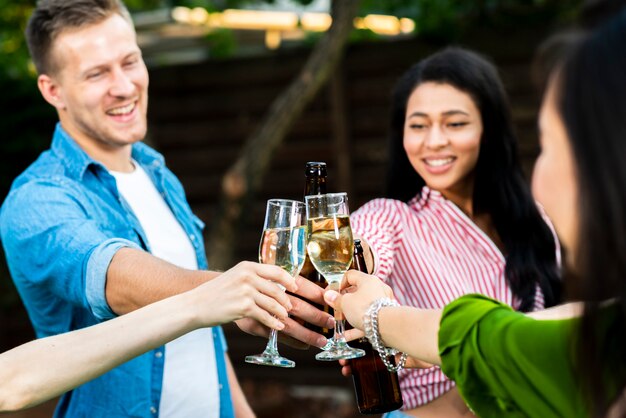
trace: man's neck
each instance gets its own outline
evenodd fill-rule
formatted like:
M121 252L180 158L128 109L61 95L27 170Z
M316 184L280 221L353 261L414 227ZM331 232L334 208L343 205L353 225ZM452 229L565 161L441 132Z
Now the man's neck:
M79 132L74 132L71 128L69 129L61 123L65 130L86 154L94 160L99 162L105 166L108 170L126 173L134 171L134 166L131 160L132 144L120 145L111 145L93 138L89 138Z
M107 158L106 160L102 158L96 158L93 156L91 157L102 163L108 170L113 171L125 173L132 173L135 169L134 165L131 160L130 153L129 151L123 158ZM129 147L128 147L130 152L130 145Z
M125 173L129 173L135 170L131 158L132 145L128 145L121 147L97 146L100 144L93 144L89 142L85 144L77 141L78 145L93 159L103 164L108 170Z

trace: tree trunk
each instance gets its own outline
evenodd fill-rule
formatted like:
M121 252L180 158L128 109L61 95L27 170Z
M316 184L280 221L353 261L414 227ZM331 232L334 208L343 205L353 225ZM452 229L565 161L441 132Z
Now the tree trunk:
M331 4L332 25L323 37L318 41L306 63L298 76L290 85L273 103L255 133L248 138L236 162L229 169L223 178L219 206L208 237L209 261L212 270L225 269L231 266L238 233L240 229L242 215L252 202L261 185L276 149L282 142L292 126L328 79L339 63L353 25L360 0L333 0Z

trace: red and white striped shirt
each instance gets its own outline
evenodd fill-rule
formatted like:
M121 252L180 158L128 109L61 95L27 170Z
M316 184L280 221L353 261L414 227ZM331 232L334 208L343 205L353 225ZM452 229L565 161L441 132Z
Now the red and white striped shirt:
M395 296L400 304L422 308L442 308L448 303L465 294L480 293L516 307L520 304L512 295L504 277L505 259L500 250L482 230L454 204L442 196L440 192L424 187L421 193L408 203L389 199L374 199L351 214L351 225L355 235L361 236L372 249L375 263L374 273L392 287ZM449 391L455 385L436 367L426 369L400 370L400 382L404 403L403 409L411 409L429 402ZM538 290L534 308L542 309L544 304L543 295Z

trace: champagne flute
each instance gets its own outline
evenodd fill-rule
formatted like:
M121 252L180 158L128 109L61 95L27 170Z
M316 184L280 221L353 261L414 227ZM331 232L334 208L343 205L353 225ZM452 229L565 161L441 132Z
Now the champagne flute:
M312 263L318 272L323 275L328 283L328 288L339 291L343 276L350 266L352 261L354 244L350 225L347 193L332 193L305 197L307 218L308 234L307 252ZM344 323L343 316L340 310L335 308L335 326L334 333L324 351L316 355L317 360L329 361L362 357L366 354L363 350L350 347L347 343L344 336Z
M304 203L292 200L272 199L267 202L264 228L259 248L259 263L278 265L286 271L295 279L303 266L306 253L306 239L305 210ZM265 349L261 354L246 356L245 362L263 365L290 368L295 367L295 362L279 355L277 344L277 331L272 329ZM279 285L283 291L284 286Z

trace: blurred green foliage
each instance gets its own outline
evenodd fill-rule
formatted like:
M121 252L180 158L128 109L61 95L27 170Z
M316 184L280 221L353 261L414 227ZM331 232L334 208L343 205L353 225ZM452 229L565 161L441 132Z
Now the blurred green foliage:
M416 33L425 36L442 38L449 41L457 40L469 29L478 25L488 28L551 24L571 20L576 16L582 0L385 0L362 0L362 14L373 13L388 14L415 19L416 25ZM35 72L30 64L23 34L27 18L35 4L35 0L0 0L0 77L14 79L33 77ZM126 0L127 7L133 12L176 6L204 7L211 11L252 4L255 0ZM217 49L216 56L222 56L233 48L233 38L222 31L217 31L207 39L209 44ZM309 4L313 0L291 0L304 5ZM354 39L371 39L371 35L359 35ZM256 3L274 3L276 0L257 0Z
M51 130L54 124L54 111L40 96L36 86L34 69L30 61L23 33L27 20L36 2L23 0L0 0L0 92L0 112L0 129L3 139L0 143L0 157L3 161L0 165L0 198L4 197L12 180L48 143Z
M31 12L34 5L34 1L20 0L0 0L0 79L8 78L15 79L27 77L29 73L28 65L29 61L28 53L23 34L27 19Z
M445 41L454 41L459 39L469 30L480 26L487 29L526 27L560 24L571 22L578 13L583 0L421 0L417 1L397 0L363 0L362 9L364 13L371 13L388 14L412 18L416 23L416 32L422 36L439 38Z
M212 58L226 58L231 57L237 48L237 42L232 30L221 28L210 32L205 39L210 49Z

